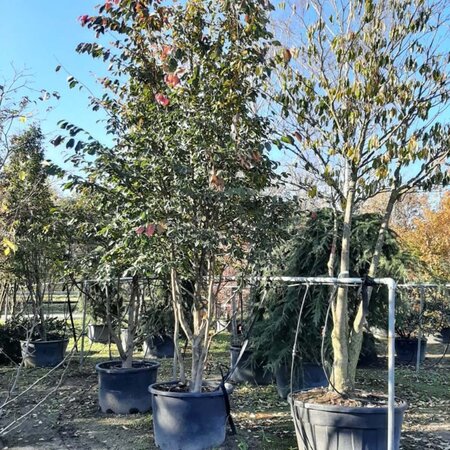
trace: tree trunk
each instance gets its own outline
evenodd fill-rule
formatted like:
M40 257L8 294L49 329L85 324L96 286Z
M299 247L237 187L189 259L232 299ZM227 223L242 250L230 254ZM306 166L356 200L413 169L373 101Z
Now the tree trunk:
M357 365L362 346L363 338L363 327L366 320L366 312L364 309L362 301L359 305L358 309L351 332L349 350L349 369L348 373L350 385L353 387L355 382ZM371 277L375 277L377 273L385 239L393 209L398 197L397 191L393 190L390 195L384 216L379 228L378 236L370 266L368 275ZM372 292L372 288L368 287L368 296L369 302Z
M134 348L134 337L136 329L139 312L140 301L139 288L139 280L137 275L134 275L132 279L132 284L131 289L129 306L128 311L128 323L126 348L124 349L126 358L122 362L122 368L132 368L132 363ZM117 293L118 300L120 295L120 291L118 288Z
M187 339L192 343L193 339L192 333L187 323L183 314L182 303L182 295L180 289L180 282L176 271L173 267L171 270L171 292L175 323L175 333L174 340L176 356L176 360L178 361L180 376L180 380L183 384L186 382L184 362L181 351L178 334L180 328L182 329Z
M332 343L334 358L332 376L332 383L339 392L345 392L349 389L348 376L348 287L339 287L337 297L332 309L334 324L332 334ZM340 262L340 277L348 277L350 269L350 242L352 226L352 219L355 196L356 183L353 174L348 181L348 187L343 221L342 244Z

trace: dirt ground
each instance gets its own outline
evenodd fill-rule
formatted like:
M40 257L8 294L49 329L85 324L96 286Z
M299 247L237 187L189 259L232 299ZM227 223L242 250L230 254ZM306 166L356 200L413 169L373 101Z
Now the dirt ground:
M99 412L97 401L97 378L94 367L96 363L106 359L106 347L96 344L90 350L84 366L80 368L78 355L72 360L64 381L58 390L50 395L47 401L40 405L17 427L1 438L0 448L20 450L89 449L95 450L115 449L154 450L151 414L124 416L105 415ZM425 368L417 375L412 368L401 368L396 371L397 396L409 402L402 434L402 449L407 450L427 449L450 450L450 358L446 357L440 365L430 369ZM232 395L232 412L238 431L237 436L229 436L222 449L232 450L263 449L274 449L281 450L296 449L295 433L287 403L278 398L275 386L257 387L238 385ZM4 427L31 409L56 386L63 370L58 369L1 411L0 428ZM358 376L360 387L366 389L386 390L387 375L385 361L381 360L380 367L360 370ZM25 369L19 378L16 394L23 392L30 384L49 371L43 369ZM0 398L4 399L15 372L14 368L2 367L0 371ZM211 373L218 374L218 364L227 360L226 346L217 347L214 356L216 363L209 367ZM171 361L163 360L158 379L170 379ZM436 345L433 350L434 356L427 359L426 366L435 361L440 348Z

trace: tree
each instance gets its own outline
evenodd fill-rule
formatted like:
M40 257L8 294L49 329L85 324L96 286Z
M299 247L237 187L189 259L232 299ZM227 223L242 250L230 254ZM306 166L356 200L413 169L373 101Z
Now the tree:
M332 244L329 262L329 275L349 276L350 270L350 238L354 211L368 199L382 192L389 194L368 274L373 277L377 274L386 232L395 203L411 190L448 183L449 125L438 121L440 115L448 107L449 93L448 64L450 54L443 43L448 26L448 10L442 1L405 0L325 2L312 0L303 7L297 2L289 2L293 13L287 21L286 46L279 51L278 60L282 67L276 97L282 106L287 125L286 133L279 141L288 145L295 155L303 172L302 186L310 195L328 199L330 205L344 215L340 254L335 253L336 246ZM362 302L355 320L349 321L348 289L341 287L332 309L334 324L332 340L334 354L333 383L341 393L353 387L362 339L362 329L366 319Z
M426 271L422 276L432 280L441 280L447 283L450 277L450 193L446 192L442 198L438 207L434 209L429 207L424 210L423 217L415 219L411 227L407 228L402 228L398 230L405 245L423 261Z
M180 326L192 347L190 391L201 391L204 368L212 337L211 329L217 285L226 266L240 260L255 263L258 254L276 234L271 225L276 223L281 202L262 193L275 179L274 164L268 159L270 124L254 107L264 81L270 74L265 61L270 36L266 29L268 3L258 0L238 2L190 0L183 4L122 0L101 5L98 16L80 18L82 24L92 29L100 36L112 30L118 37L112 47L104 47L97 43L81 43L77 50L110 62L110 76L101 80L106 91L102 99L92 99L94 108L104 107L109 115L108 131L115 136L115 148L104 148L95 142L67 141L65 145L76 150L75 160L90 152L96 155L95 163L88 167L86 179L73 181L93 188L101 198L108 224L99 232L110 239L102 259L101 269L105 275L119 264L122 272L138 277L145 273L170 275L171 291L176 327L174 334L177 340ZM187 321L182 300L188 294L192 307L192 322ZM71 124L63 123L63 127L75 136L80 130ZM181 380L185 378L184 365L178 348ZM190 289L184 287L183 281L189 281Z
M42 338L46 339L45 320L43 306L46 284L52 277L61 275L65 253L63 234L63 228L59 220L52 193L48 181L47 168L45 164L42 133L37 126L33 126L11 140L10 156L1 181L2 204L1 221L2 229L8 232L8 237L4 237L6 248L2 271L10 275L27 289L33 309L34 318L39 324L39 332Z

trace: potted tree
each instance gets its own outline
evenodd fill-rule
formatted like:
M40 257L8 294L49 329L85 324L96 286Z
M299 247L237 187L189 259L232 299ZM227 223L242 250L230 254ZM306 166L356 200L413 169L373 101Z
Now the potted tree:
M143 287L138 275L134 274L130 279L116 279L114 284L109 277L103 284L101 295L92 296L89 289L84 292L91 302L99 301L104 302L106 312L105 317L108 330L111 340L116 346L121 360L114 360L98 363L96 367L99 380L99 404L102 412L120 414L144 413L151 410L151 397L148 391L148 386L156 381L159 363L152 361L133 360L137 331L140 325L141 311L144 302Z
M447 300L445 296L445 290L439 289L435 287L412 287L402 290L396 309L397 318L396 325L396 330L397 336L395 342L397 362L401 364L416 364L418 347L419 330L420 332L420 362L423 363L425 359L427 341L426 336L444 332L443 338L445 338L445 332Z
M44 159L43 136L38 126L32 126L27 130L12 139L9 160L4 169L4 175L2 179L3 204L2 219L3 227L8 230L9 238L4 238L9 244L5 253L6 259L4 268L15 280L28 297L33 320L28 322L30 327L22 344L22 355L26 366L55 366L62 361L68 342L64 335L65 327L55 331L53 319L47 318L44 313L44 302L53 278L61 277L66 248L64 231L57 207L48 182L49 171Z
M110 317L113 328L123 313L123 298L117 296L116 288L117 288L116 284L111 283L106 287L105 285L97 284L91 284L89 287L89 293L88 312L94 323L90 323L88 326L88 337L92 342L96 342L106 344L112 341L107 321L108 312L107 311L107 305L108 299L114 299L114 301L110 302Z
M329 249L328 276L348 277L351 272L351 237L354 214L377 194L385 194L380 210L383 216L367 273L371 277L378 275L381 251L396 201L412 190L449 182L444 162L448 160L449 150L446 144L447 126L439 122L434 113L434 105L448 105L448 60L434 39L447 26L440 21L441 3L416 0L379 2L342 3L314 1L303 8L297 5L287 26L293 27L281 37L290 36L279 54L281 82L277 86L283 109L288 119L283 140L294 153L301 170L296 184L311 198L327 202L343 216L339 237L334 233L335 239ZM299 448L326 449L333 445L339 448L383 448L387 439L386 419L387 409L383 406L369 408L366 401L357 400L355 409L348 403L355 388L357 366L371 293L359 303L354 317L350 316L349 288L341 285L331 306L333 363L331 381L337 392L298 393L291 398ZM398 448L404 403L397 403L393 448ZM323 395L341 398L341 405L319 404ZM416 172L406 168L415 162L420 166ZM335 438L343 433L342 426L350 440ZM298 36L293 52L291 36ZM327 424L327 434L321 432Z
M269 292L264 303L265 311L257 322L252 335L253 346L259 358L264 358L275 374L279 395L285 399L290 388L291 361L297 322L304 294L303 288L275 285ZM290 239L277 248L272 256L268 272L282 274L289 277L312 276L320 276L326 273L330 247L333 239L334 215L330 208L323 208L310 213L301 213L289 228ZM323 344L325 354L322 362L322 339L328 300L328 290L317 287L312 288L305 300L297 343L298 353L295 359L295 378L292 385L298 390L329 385L324 370L329 370L328 366L322 367L329 361L330 345L328 334ZM351 259L354 271L352 275L357 277L359 272L363 272L371 256L370 252L377 238L381 216L375 213L355 215L351 239ZM400 248L396 234L388 229L380 258L380 275L401 278L405 277L413 263L411 256ZM375 294L369 310L370 322L372 326L384 327L386 322L386 299L384 290ZM350 316L355 316L359 298L356 291L349 293L349 304ZM361 363L373 361L374 357L368 355L368 344L365 345L364 358L360 358ZM342 216L338 215L338 224L342 224Z
M153 396L153 422L156 444L163 448L207 448L221 444L224 440L227 417L227 387L222 383L205 383L205 366L211 342L217 284L227 265L243 260L250 264L257 260L270 236L276 237L271 225L276 223L282 203L278 198L262 194L275 178L274 165L266 155L270 148L268 120L255 109L262 82L270 74L264 63L267 50L266 2L253 1L244 3L189 1L183 4L133 1L129 2L106 2L95 17L81 16L81 22L99 34L111 30L120 37L114 50L96 44L80 44L78 51L102 57L112 63L110 76L103 80L106 101L94 99L95 107L104 106L110 115L109 130L117 137L113 150L91 142L76 144L68 139L66 144L78 151L77 158L84 152L96 152L95 163L88 167L88 183L103 188L105 202L113 213L103 232L110 236L110 255L129 255L133 268L140 268L150 274L167 274L170 278L171 301L175 317L174 327L177 381L153 384L150 389ZM180 350L178 335L180 331L186 336L192 357L190 374L186 369ZM190 322L184 311L184 280L192 282L192 290L188 290L192 314ZM64 129L73 126L63 122ZM127 73L126 81L119 73Z
M148 356L156 358L174 358L175 346L173 337L174 323L174 316L170 298L170 291L166 282L158 280L158 284L150 296L149 301L143 314L140 333L143 338L143 345L144 357Z

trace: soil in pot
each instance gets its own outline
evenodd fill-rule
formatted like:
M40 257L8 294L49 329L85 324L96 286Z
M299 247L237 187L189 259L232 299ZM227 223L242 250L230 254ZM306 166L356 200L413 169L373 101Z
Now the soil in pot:
M122 362L117 360L100 363L96 365L96 370L98 374L99 386L98 394L99 398L99 403L101 411L106 413L123 414L144 413L151 410L152 402L151 394L148 391L148 386L156 382L159 363L154 361L133 361L132 368L122 368Z
M413 365L416 364L417 356L418 338L395 338L396 363L401 364ZM421 339L420 356L420 363L423 363L425 359L426 349L426 339Z
M315 389L307 391L298 392L288 396L288 401L293 403L294 420L299 450L387 450L387 418L388 414L387 401L386 397L356 392L354 397L344 399L334 392L329 392L323 389ZM404 412L407 406L406 402L398 401L395 408L395 427L394 446L395 450L399 449L401 429Z
M194 393L179 388L177 381L167 383L157 383L150 386L149 390L153 397L153 423L155 443L160 448L164 450L198 450L216 448L224 442L226 435L226 428L228 417L224 393L217 383L205 383L204 392ZM232 392L232 385L225 384L227 395Z
M108 328L107 324L88 324L88 337L91 342L101 343L106 344L111 342L111 337Z
M320 364L306 362L298 365L294 370L293 390L297 391L319 387L324 387L328 386L328 381L323 368ZM286 399L290 391L290 383L291 371L289 365L284 364L275 371L275 375L278 393L281 398Z
M143 349L145 357L149 356L155 358L173 358L175 350L174 342L172 337L168 335L158 335L156 336L152 336L148 338L144 341Z
M252 350L246 349L232 375L231 380L237 383L241 383L245 382L256 385L265 385L272 384L273 380L273 376L272 372L266 369L263 362L256 362L252 361ZM238 358L241 348L240 346L231 346L230 349L231 363L231 367L234 367Z
M28 342L24 341L20 341L21 347L22 357L25 367L54 367L63 361L69 340L67 339L48 340L50 341L37 340Z

